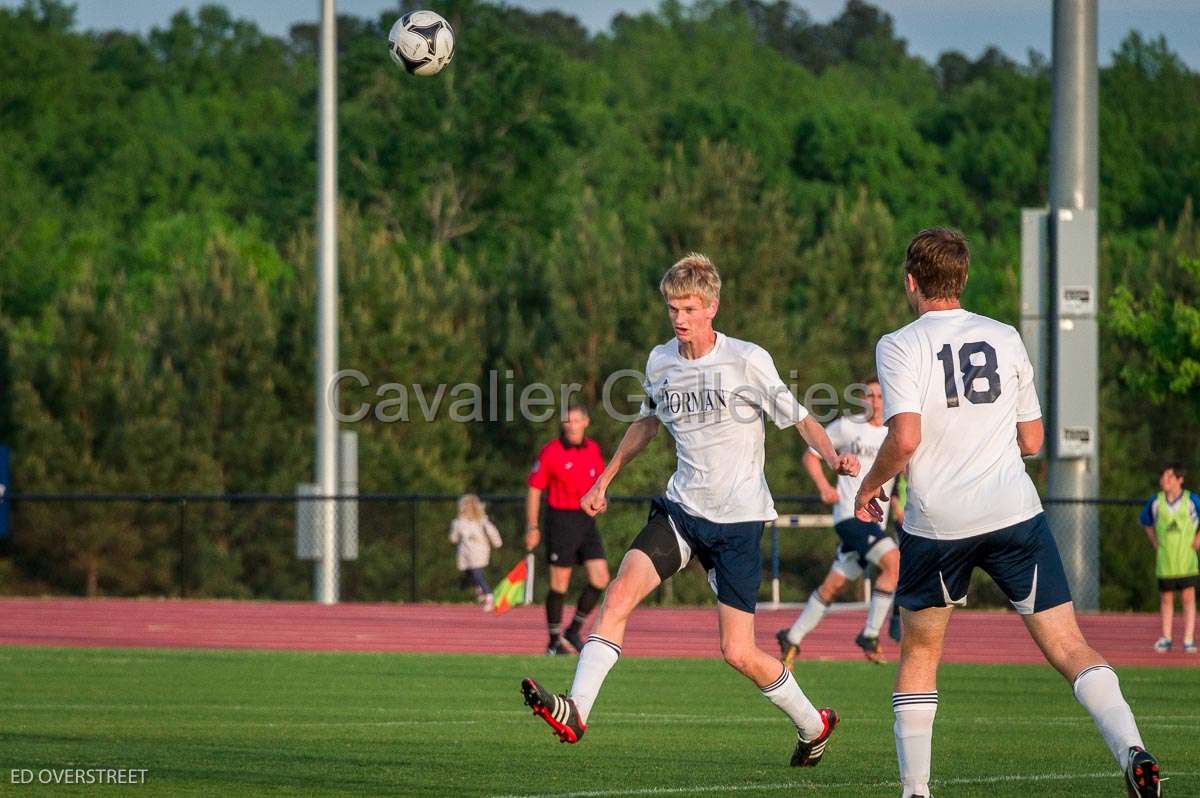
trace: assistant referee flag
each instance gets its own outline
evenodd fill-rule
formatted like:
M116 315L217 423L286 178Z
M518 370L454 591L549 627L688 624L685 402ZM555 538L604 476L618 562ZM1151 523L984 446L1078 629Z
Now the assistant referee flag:
M526 581L528 572L527 562L526 558L522 558L493 592L494 610L496 614L501 614L524 601Z

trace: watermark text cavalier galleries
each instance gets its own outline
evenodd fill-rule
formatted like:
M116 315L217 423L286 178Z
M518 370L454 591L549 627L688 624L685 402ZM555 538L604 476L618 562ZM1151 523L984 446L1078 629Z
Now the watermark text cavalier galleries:
M375 385L363 371L345 368L334 375L326 392L326 401L340 423L357 423L371 417L379 423L408 422L417 418L431 423L444 415L456 423L529 421L543 424L558 415L562 420L584 387L579 383L551 384L536 382L519 387L513 382L514 371L488 371L486 384L468 383L427 385L387 382ZM788 372L792 383L776 389L796 396L820 424L834 420L847 404L849 416L869 413L866 384L850 383L841 391L827 383L811 384L800 397L797 371ZM720 402L699 407L679 407L682 416L701 416L703 422L708 414L732 413L736 421L750 423L760 421L758 409L782 401L753 386L737 386L727 390L718 383L708 392L721 397ZM638 419L646 391L645 376L634 369L623 369L610 374L601 388L601 410L619 422L630 423ZM366 400L366 391L372 391L374 402L346 398L351 394Z
M9 782L13 785L134 785L145 784L148 770L143 768L93 768L12 768Z

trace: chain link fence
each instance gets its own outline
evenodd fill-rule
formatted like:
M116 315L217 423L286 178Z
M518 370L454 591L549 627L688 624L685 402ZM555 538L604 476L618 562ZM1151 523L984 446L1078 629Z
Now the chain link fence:
M1150 611L1158 608L1159 597L1155 575L1155 556L1139 520L1139 515L1145 499L1100 498L1083 500L1050 498L1043 501L1048 520L1069 573L1072 558L1076 558L1081 568L1090 568L1090 563L1099 562L1098 580L1089 580L1087 587L1098 592L1093 594L1079 586L1081 594L1075 598L1079 603L1091 598L1101 609ZM1082 529L1097 528L1100 533L1096 537L1080 536L1076 531Z
M298 529L318 530L315 514L328 499L289 495L26 495L9 496L12 535L0 545L0 593L185 597L286 600L312 600L315 562L298 557L316 542L298 537ZM332 499L354 540L338 536L340 600L345 601L469 601L473 595L455 566L455 548L447 538L458 496L361 495ZM1078 555L1070 531L1074 517L1099 524L1100 604L1105 609L1152 609L1156 606L1153 555L1137 520L1139 500L1096 500L1076 502L1048 501L1045 507L1065 560ZM774 542L770 528L763 538L764 578L760 600L771 600L772 562L779 562L779 601L802 602L826 574L838 542L829 526L778 529ZM486 577L493 586L524 556L524 496L484 496L488 514L501 532L503 547L493 551ZM646 519L650 497L615 497L598 523L613 572ZM668 604L712 604L715 599L700 569L691 567L665 584L650 600ZM813 496L776 498L780 515L827 516L830 509ZM977 573L970 600L972 606L1004 606L1006 600L984 575ZM544 561L540 556L534 601L540 601L545 592ZM857 598L858 585L848 587L844 599ZM1080 553L1086 560L1097 553L1085 550Z

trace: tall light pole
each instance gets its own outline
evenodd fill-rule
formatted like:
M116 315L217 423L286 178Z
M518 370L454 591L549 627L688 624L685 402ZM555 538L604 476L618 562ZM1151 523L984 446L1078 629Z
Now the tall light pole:
M337 399L331 390L337 366L337 308L338 300L336 256L337 236L336 204L337 196L336 63L336 21L334 0L320 0L318 154L318 246L317 271L315 483L318 496L329 497L337 494L337 426L332 403ZM320 555L316 562L314 577L314 600L326 604L337 603L339 593L336 536L336 505L332 499L321 499L313 502Z
M1090 610L1099 608L1099 519L1095 509L1076 501L1098 496L1099 483L1098 406L1098 220L1098 115L1097 0L1054 0L1053 7L1052 94L1049 209L1023 212L1022 279L1023 329L1029 351L1042 370L1042 396L1047 419L1048 494L1053 499L1067 500L1047 507L1077 607Z

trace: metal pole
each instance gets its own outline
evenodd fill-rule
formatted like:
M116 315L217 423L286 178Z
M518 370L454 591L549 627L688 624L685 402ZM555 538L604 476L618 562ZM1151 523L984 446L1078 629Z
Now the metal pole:
M535 584L535 555L531 552L525 557L526 569L526 578L523 605L528 605L532 604Z
M1050 208L1081 209L1098 207L1098 103L1097 42L1097 0L1055 0L1053 7L1053 57L1050 190Z
M1094 226L1079 236L1079 219L1093 216L1098 204L1098 121L1097 0L1055 0L1053 7L1053 59L1050 180L1049 191L1051 251L1049 348L1051 365L1050 392L1048 486L1050 497L1072 499L1097 497L1099 459L1097 407L1098 379L1098 337L1095 314L1098 237ZM1099 609L1099 552L1097 519L1083 503L1052 506L1055 530L1077 606L1090 610ZM1081 455L1069 448L1086 435L1088 454ZM1082 290L1091 292L1081 307L1077 300ZM1077 302L1074 311L1069 300Z
M417 501L414 497L409 502L410 513L409 517L410 535L410 559L411 563L410 580L410 601L414 603L417 601L418 587L418 552L416 516L417 512Z
M330 497L337 494L336 458L337 454L336 422L329 392L337 366L336 199L337 195L336 152L336 24L334 0L320 0L318 162L318 234L316 356L316 442L315 458L317 491L321 496ZM321 544L321 556L315 567L315 600L325 604L338 602L338 553L336 549L336 509L333 499L317 501L317 528Z
M190 553L188 549L186 535L186 499L179 499L178 504L178 520L177 541L179 556L178 569L179 593L181 599L187 596L187 590L189 561Z

